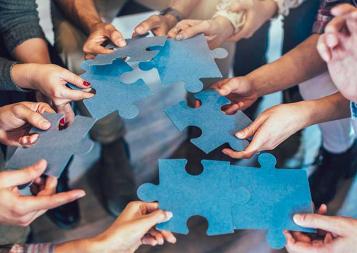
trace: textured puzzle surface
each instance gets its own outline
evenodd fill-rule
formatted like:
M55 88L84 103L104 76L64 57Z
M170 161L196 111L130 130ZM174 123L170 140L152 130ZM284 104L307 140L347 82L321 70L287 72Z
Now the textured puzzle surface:
M221 78L222 75L214 59L215 58L224 58L227 54L221 51L224 49L219 49L211 51L208 46L207 41L203 35L199 35L190 39L179 41L171 39L168 39L158 55L150 62L141 63L140 66L144 71L153 68L157 68L161 79L162 85L166 86L180 82L184 82L187 91L192 92L197 92L201 91L203 87L202 78Z
M205 152L208 153L222 145L228 143L234 150L243 150L248 145L248 141L239 139L234 136L234 133L247 127L252 122L243 112L238 112L234 115L227 115L220 109L225 105L230 104L230 101L225 97L220 96L215 90L206 90L195 95L196 98L201 101L201 106L197 108L190 108L185 101L183 101L176 105L170 107L165 110L166 113L175 126L181 131L190 126L194 126L200 128L202 132L200 137L191 140L192 143Z
M6 169L16 169L28 166L42 159L46 160L48 164L46 174L52 176L59 177L73 154L82 154L90 151L94 144L88 136L88 133L94 124L95 120L91 118L79 116L76 116L74 121L68 128L61 130L58 129L60 119L63 118L63 115L57 114L47 114L43 115L51 122L51 128L45 132L38 129L32 129L31 133L39 133L39 139L31 148L17 148L6 163Z
M173 217L170 221L158 225L158 228L184 234L188 234L187 222L190 217L199 215L207 219L209 224L207 234L212 235L231 233L236 229L261 229L267 231L267 239L272 248L283 248L286 242L283 233L284 229L295 231L314 232L313 230L300 227L295 224L292 219L293 214L299 212L312 212L312 202L306 172L302 170L275 169L276 160L274 156L269 154L261 154L259 160L262 168L256 168L232 166L227 162L217 161L202 161L203 171L200 175L194 176L187 173L185 169L187 160L160 160L159 165L160 185L144 184L138 188L138 197L144 201L159 201L160 208L173 212Z
M82 76L85 80L88 80L92 84L92 88L95 89L96 95L90 99L84 100L84 103L91 115L96 119L100 119L117 110L122 118L131 119L138 115L139 110L135 103L151 95L150 89L142 79L130 84L122 83L120 76L124 73L134 70L127 63L120 59L116 59L111 65L90 66L87 61L82 64L83 69L86 71Z
M161 37L146 37L135 39L127 39L127 46L120 48L113 49L113 53L109 54L105 54L97 55L95 59L88 61L88 64L93 66L96 65L108 65L112 64L114 60L118 59L122 59L128 62L143 61L148 61L154 58L158 53L158 47L162 47L165 43L168 38L163 36Z

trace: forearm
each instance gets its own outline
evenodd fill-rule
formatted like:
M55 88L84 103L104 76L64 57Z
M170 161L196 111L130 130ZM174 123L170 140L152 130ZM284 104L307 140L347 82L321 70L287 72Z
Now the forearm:
M93 0L55 0L56 3L61 9L68 18L76 25L82 28L84 32L89 34L94 27L98 24L102 22L101 18L96 8L95 4Z
M246 76L251 80L253 85L259 96L261 96L286 89L296 85L302 82L310 79L323 72L327 69L326 65L319 55L316 47L319 35L312 35L297 47L286 54L279 59L256 70Z
M13 50L12 54L15 60L19 62L26 63L32 63L47 64L51 63L48 48L47 42L43 39L39 38L35 38L27 40L26 41L19 45Z
M170 7L175 9L179 11L183 16L183 18L187 18L191 13L194 9L196 5L200 3L201 0L171 0Z
M345 98L338 92L332 95L319 99L299 102L301 106L306 113L306 121L304 121L303 128L316 124L350 117L349 101Z

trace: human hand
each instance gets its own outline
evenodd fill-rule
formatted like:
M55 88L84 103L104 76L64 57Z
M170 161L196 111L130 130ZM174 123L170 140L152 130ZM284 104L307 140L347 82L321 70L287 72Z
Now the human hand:
M321 56L328 64L329 71L332 79L337 87L344 96L350 100L357 102L357 88L356 86L357 78L355 74L355 67L357 64L357 50L356 46L357 40L357 9L351 5L345 4L332 9L331 13L336 16L327 26L325 30L325 34L321 35L318 42L318 49Z
M18 103L12 104L0 107L0 142L5 145L29 147L36 142L38 138L38 134L27 134L28 128L31 127L35 127L42 130L46 130L50 128L50 124L41 114L46 113L54 113L53 109L47 104L43 103L25 102Z
M136 36L144 35L151 31L155 36L164 36L168 34L169 30L177 24L177 19L172 15L167 14L169 15L154 15L145 20L138 25L134 28L133 37L138 37Z
M74 74L68 70L52 64L16 64L12 69L12 77L15 83L20 87L26 89L33 89L40 92L51 100L53 106L57 112L65 115L65 121L70 122L74 119L74 114L69 103L72 101L77 101L90 98L95 95L84 89L90 89L90 83L84 80L80 77ZM66 86L67 83L70 83L84 90L75 90L71 89Z
M120 32L111 24L103 23L97 23L92 29L88 38L85 42L83 46L83 51L86 59L93 59L98 54L109 54L114 51L105 47L104 43L109 41L118 47L122 47L126 46L126 42L124 38Z
M188 19L180 22L173 28L169 31L168 36L177 40L182 40L190 38L202 33L207 37L208 42L211 49L216 48L222 45L229 37L233 35L234 31L234 28L231 22L227 18L220 16L218 16L209 20L192 20Z
M242 77L236 77L222 80L214 84L212 88L216 89L219 94L223 96L227 96L231 101L233 103L225 107L225 113L229 114L233 114L239 110L244 110L251 106L254 102L258 99L259 95L253 84L252 80L247 76Z
M241 12L245 13L246 20L241 30L237 33L233 35L229 38L229 41L234 41L236 42L242 39L246 39L252 37L258 29L262 26L269 20L277 14L278 10L278 6L276 2L272 0L263 0L265 1L257 0L253 0L249 1L236 1L236 3L232 5L231 10L233 12Z
M28 167L18 170L0 172L0 223L10 225L27 226L49 209L55 208L85 196L85 192L81 190L74 190L56 194L57 179L53 177L49 177L44 181L44 186L40 186L41 181L40 179L41 175L45 172L47 165L46 161L40 159L40 161ZM32 182L39 187L36 195L32 196L22 196L17 187Z
M309 108L303 106L303 102L298 103L284 104L275 106L265 111L250 125L244 129L236 133L236 137L240 139L248 139L254 137L245 150L237 152L231 149L223 149L223 153L233 158L239 159L246 158L250 158L259 151L272 150L275 148L289 137L305 126L309 124Z
M307 235L302 233L296 232L291 233L286 231L284 233L287 239L287 243L286 248L289 253L336 253L347 252L352 253L357 251L355 246L357 234L357 220L352 218L342 217L333 217L325 215L327 209L324 204L320 209L318 214L298 214L293 217L296 224L305 227L319 229L321 234L320 239L314 239Z

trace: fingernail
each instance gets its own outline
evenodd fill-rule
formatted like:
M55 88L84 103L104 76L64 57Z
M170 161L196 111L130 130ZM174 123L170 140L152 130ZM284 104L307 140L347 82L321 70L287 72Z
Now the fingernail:
M83 85L87 87L92 85L91 84L91 83L87 81L83 81Z
M235 134L236 137L240 139L243 139L244 137L244 133L240 132L239 132Z
M119 44L120 47L123 47L127 45L126 41L122 40L120 40L118 44Z
M41 123L41 125L45 128L49 128L51 124L49 124L51 123L46 120L42 120Z
M166 211L165 213L167 220L171 219L173 217L173 213L171 212Z
M65 119L66 118L62 118L59 123L62 127L63 126L66 124Z
M301 216L298 214L294 215L293 218L294 222L298 224L298 222L299 224L301 220Z
M183 40L184 38L185 37L181 34L179 34L176 36L176 40Z
M140 34L143 33L143 28L140 26L136 28L136 32Z
M83 191L79 192L76 196L79 198L81 198L85 196L87 194Z

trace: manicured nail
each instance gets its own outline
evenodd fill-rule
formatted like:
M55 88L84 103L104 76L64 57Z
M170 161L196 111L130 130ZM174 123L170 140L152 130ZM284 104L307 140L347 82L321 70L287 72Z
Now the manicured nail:
M47 121L47 120L43 120L42 119L41 124L44 128L49 128L50 126L50 122Z
M65 119L66 118L62 118L59 123L62 127L63 126L66 124Z
M244 137L244 133L240 132L239 132L235 134L236 137L240 139L243 139Z
M87 194L83 191L82 191L78 193L77 196L79 198L81 198L85 196Z
M92 85L91 84L91 83L87 81L83 81L83 85L87 87Z
M171 219L173 217L173 213L168 211L165 212L165 213L167 220Z

